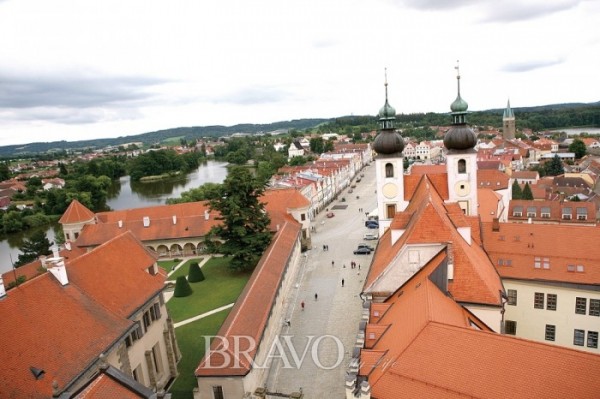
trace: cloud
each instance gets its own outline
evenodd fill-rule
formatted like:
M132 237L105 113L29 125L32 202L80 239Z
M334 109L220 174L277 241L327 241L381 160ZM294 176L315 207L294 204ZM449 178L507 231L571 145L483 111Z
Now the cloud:
M539 60L535 60L518 62L506 64L500 68L502 71L509 72L526 72L531 71L536 69L545 68L551 66L557 65L565 62L565 58L556 58L558 59Z
M503 1L491 0L459 0L455 1L443 0L393 0L394 3L404 5L410 8L425 11L440 11L455 10L469 6L474 6L473 9L478 10L482 16L480 20L483 22L512 22L535 19L551 14L571 9L588 0L507 0Z
M64 73L60 75L40 74L24 74L6 73L0 72L0 108L15 109L49 107L85 108L102 107L145 100L154 97L149 88L166 82L155 78L132 76L104 76L92 74L72 73Z
M228 103L242 105L248 105L263 104L281 102L290 99L290 95L287 91L274 87L267 87L257 86L255 87L248 87L231 93L227 95L216 99L215 102L220 103Z

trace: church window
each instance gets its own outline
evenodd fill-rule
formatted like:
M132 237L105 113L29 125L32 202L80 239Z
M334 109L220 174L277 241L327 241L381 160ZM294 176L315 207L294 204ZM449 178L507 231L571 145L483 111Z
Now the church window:
M466 163L465 159L459 159L458 162L458 173L466 173Z
M386 163L385 168L386 179L387 178L395 177L394 176L394 168L392 163Z

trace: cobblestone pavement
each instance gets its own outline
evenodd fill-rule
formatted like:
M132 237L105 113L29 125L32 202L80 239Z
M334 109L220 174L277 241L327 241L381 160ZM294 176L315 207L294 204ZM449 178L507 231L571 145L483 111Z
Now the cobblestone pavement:
M288 298L287 317L290 321L289 327L282 321L280 340L285 351L279 358L275 353L267 382L267 389L272 392L290 393L302 390L306 399L331 398L345 398L344 380L358 330L363 300L359 297L372 255L354 255L353 251L362 240L365 232L377 233L377 230L369 230L364 226L365 214L376 208L374 164L363 169L364 177L350 195L345 189L328 207L336 215L332 218L326 218L324 210L317 216L313 224L317 229L312 234L313 249L306 252L306 256L295 288ZM340 205L347 205L347 209L334 209ZM351 261L358 263L356 268L351 268ZM323 251L323 245L329 245L329 251ZM373 247L378 241L368 241ZM286 345L286 338L294 345ZM313 296L318 293L318 300ZM343 196L347 201L341 202Z

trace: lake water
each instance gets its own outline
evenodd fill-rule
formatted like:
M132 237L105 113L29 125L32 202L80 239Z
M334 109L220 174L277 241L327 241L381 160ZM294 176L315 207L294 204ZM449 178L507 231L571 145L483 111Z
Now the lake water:
M559 132L564 132L569 136L578 135L585 132L591 135L600 135L600 128L590 127L585 127L583 128L571 128L559 130L556 131Z
M214 161L208 161L195 171L179 178L147 183L131 182L129 176L122 177L119 181L115 181L108 194L107 205L114 210L131 209L165 204L167 199L180 197L181 193L200 186L207 182L216 183L222 183L227 175L227 163ZM31 229L27 232L12 234L0 240L0 274L11 269L11 260L16 261L20 252L19 248L23 245L23 240L30 236L35 230ZM49 228L42 228L50 241L54 241L57 225Z

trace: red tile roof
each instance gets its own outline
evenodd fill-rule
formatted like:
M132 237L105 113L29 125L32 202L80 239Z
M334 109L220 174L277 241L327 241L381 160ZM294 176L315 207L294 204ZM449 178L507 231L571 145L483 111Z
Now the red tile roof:
M506 174L498 170L490 170L477 170L477 183L478 187L483 188L489 188L495 190L508 189L510 177Z
M600 228L591 226L579 226L513 223L499 223L499 231L493 231L493 223L482 223L483 245L495 265L502 259L504 265L506 260L510 260L511 266L497 266L497 270L503 278L562 282L600 285L600 244ZM534 267L536 257L549 259L550 269ZM569 271L568 265L581 265L585 268L583 272Z
M109 367L102 371L91 380L90 380L86 386L77 393L69 397L75 399L143 399L158 398L153 390L142 385L117 369Z
M6 298L0 301L0 353L2 353L3 370L0 374L0 398L48 398L52 396L52 381L56 379L61 389L83 370L114 342L132 325L131 321L124 319L109 311L100 303L87 295L75 284L62 285L48 272L9 291ZM29 367L35 367L44 371L44 376L37 381Z
M290 261L290 257L299 239L301 226L297 223L285 223L276 234L260 261L217 335L226 339L229 350L224 350L224 340L215 339L211 345L211 351L205 355L195 371L195 376L233 376L246 375L251 369L252 365L248 363L246 355L241 359L237 359L234 355L234 347L240 351L247 351L249 358L254 359L258 347L250 349L249 345L260 341L266 327L276 297ZM254 339L252 343L245 339L234 342L239 336L248 336ZM236 359L240 362L230 362L222 355L222 349L229 354L229 360Z
M560 398L568 397L593 398L600 390L600 380L594 377L600 365L600 356L589 353L501 335L490 332L486 326L467 310L463 308L431 281L430 276L444 265L446 254L443 250L426 265L385 302L390 306L379 320L368 321L387 328L371 349L362 349L359 374L367 377L371 388L372 397L380 399L413 398L505 398L508 391L513 397ZM375 328L368 323L367 331Z
M59 223L64 224L79 223L92 221L94 218L94 213L79 202L78 200L74 199L70 204L65 212L59 220Z
M122 317L127 318L150 299L155 296L164 288L164 277L159 274L154 275L148 274L147 269L155 263L158 258L157 254L146 249L141 243L131 232L127 231L87 253L73 260L67 264L67 270L70 282L78 286L84 293L116 314Z
M406 211L397 213L391 225L395 227L403 224L405 231L397 242L392 245L391 240L392 228L388 229L380 239L369 272L365 281L364 290L369 291L375 282L383 276L389 267L394 267L391 263L405 245L438 243L449 246L452 254L454 269L453 281L450 286L450 292L459 301L474 303L488 304L496 306L500 305L500 292L504 290L498 275L486 254L481 247L475 240L469 245L456 229L471 226L477 221L465 217L462 212L456 204L445 204L437 191L433 188L428 176L423 176ZM470 231L478 231L471 227ZM470 234L475 238L477 234Z

